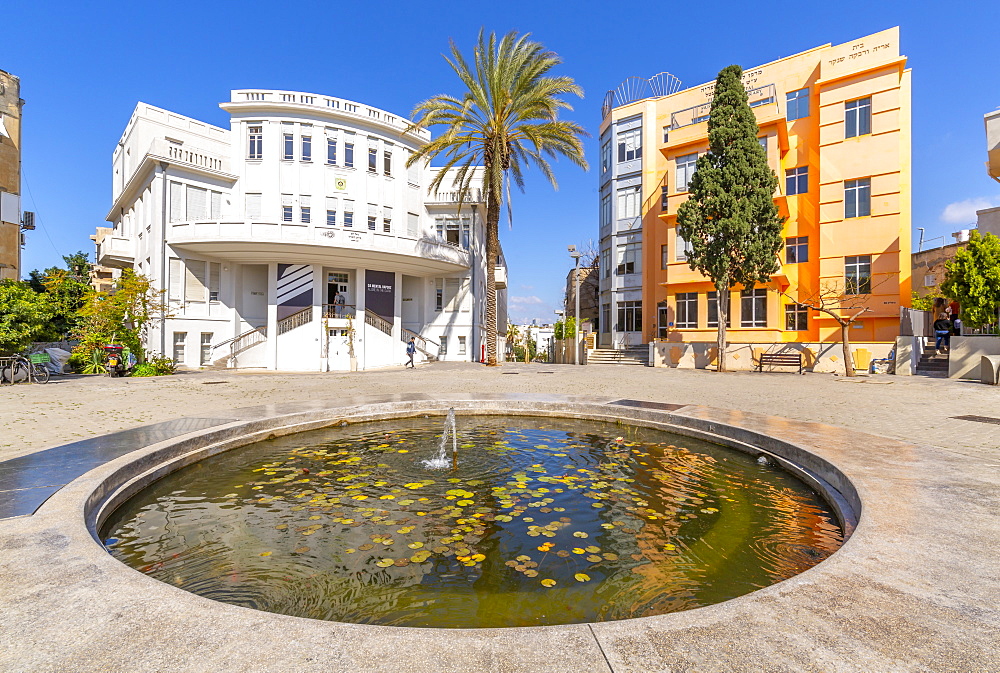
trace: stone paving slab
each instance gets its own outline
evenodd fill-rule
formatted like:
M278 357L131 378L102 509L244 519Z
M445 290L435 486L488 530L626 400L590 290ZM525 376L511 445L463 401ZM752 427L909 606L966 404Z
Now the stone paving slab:
M219 604L158 582L116 561L95 541L86 526L84 502L105 476L175 440L224 430L208 428L145 448L96 468L51 497L34 515L0 521L0 671L311 671L336 672L565 671L1000 671L1000 472L995 461L972 459L951 451L864 434L827 425L742 411L683 404L675 398L659 397L652 406L679 405L668 410L623 404L608 413L626 418L672 418L675 423L735 428L741 433L762 433L809 449L849 477L863 506L857 529L841 550L814 568L781 583L724 603L675 614L615 622L522 629L444 630L363 626L314 621ZM481 406L509 404L511 409L545 409L549 399L576 410L602 408L632 397L570 398L523 393L486 395ZM334 402L313 400L271 406L274 417L297 412L335 417L340 406L364 402L343 398ZM441 396L421 393L413 404L476 406L469 392ZM262 418L258 409L234 412L232 418Z

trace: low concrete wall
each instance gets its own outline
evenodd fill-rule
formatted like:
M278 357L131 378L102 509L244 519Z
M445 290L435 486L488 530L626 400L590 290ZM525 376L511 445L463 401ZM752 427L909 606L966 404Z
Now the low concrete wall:
M981 380L980 365L982 355L1000 355L1000 336L952 336L950 341L951 345L949 351L949 378L976 380Z
M910 376L915 374L925 345L930 339L925 336L904 336L897 337L896 342L895 373L897 375Z
M745 343L732 343L727 346L726 365L729 370L740 371L754 370L760 353L802 353L806 370L815 372L843 373L843 349L841 343L819 343L791 342L779 344ZM716 363L717 348L714 342L695 342L691 343L660 341L650 343L651 366L688 369L714 367ZM856 343L851 346L855 370L867 371L872 359L885 359L894 347L895 343ZM790 367L767 367L766 371L790 371Z

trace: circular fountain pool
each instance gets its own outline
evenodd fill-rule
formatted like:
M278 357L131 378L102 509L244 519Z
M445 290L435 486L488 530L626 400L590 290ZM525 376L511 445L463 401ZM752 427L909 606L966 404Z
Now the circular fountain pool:
M600 621L660 614L717 603L781 581L815 565L839 547L844 534L824 500L794 476L739 451L653 429L592 421L519 416L458 418L458 466L435 460L441 444L441 417L393 420L313 431L257 443L211 457L166 476L124 503L105 521L100 533L112 555L150 576L211 599L279 613L327 620L406 626L457 627L528 626Z

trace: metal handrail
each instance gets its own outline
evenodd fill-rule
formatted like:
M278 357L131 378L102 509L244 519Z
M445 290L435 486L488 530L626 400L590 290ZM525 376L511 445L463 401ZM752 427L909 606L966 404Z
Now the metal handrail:
M277 334L280 335L288 332L298 327L306 324L312 321L313 317L313 307L309 306L302 309L277 322Z
M391 335L392 331L392 323L381 316L367 309L365 311L365 322L388 335Z
M327 319L332 318L340 318L355 317L356 313L356 305L340 304L324 304L322 317Z
M437 359L437 355L428 348L429 343L433 345L438 353L440 350L440 344L424 337L413 331L405 328L401 328L401 341L408 342L411 337L413 337L416 349L429 358Z

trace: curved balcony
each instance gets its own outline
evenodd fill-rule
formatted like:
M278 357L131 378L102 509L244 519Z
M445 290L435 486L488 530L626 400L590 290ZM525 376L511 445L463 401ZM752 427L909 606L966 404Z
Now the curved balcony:
M241 263L264 263L276 261L356 267L373 266L388 268L416 276L458 272L468 269L471 263L468 251L428 236L415 237L358 229L310 224L281 223L269 221L186 221L167 224L167 243L174 248Z

